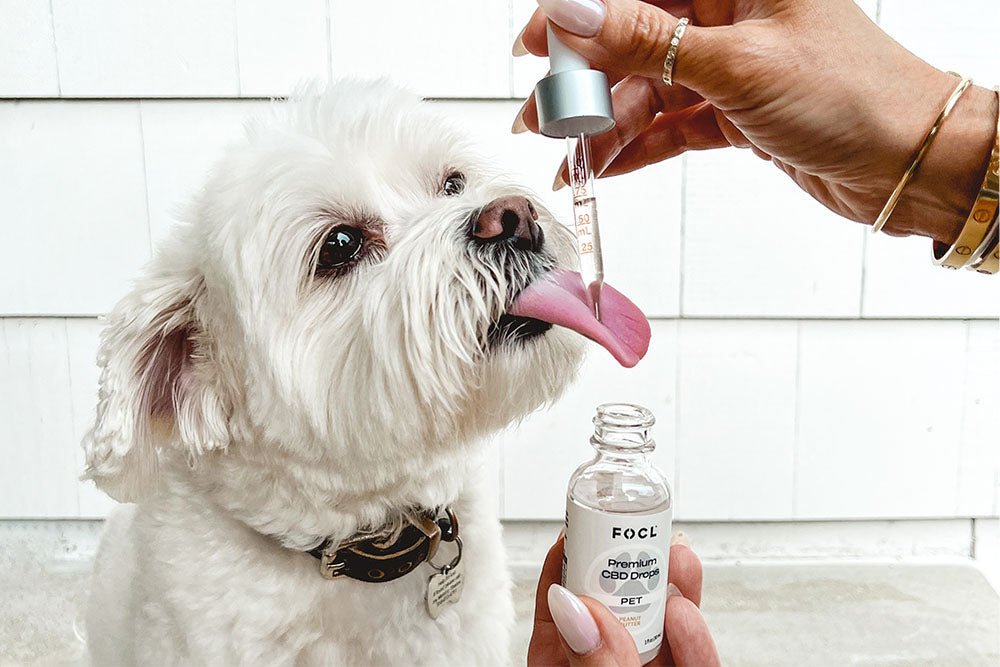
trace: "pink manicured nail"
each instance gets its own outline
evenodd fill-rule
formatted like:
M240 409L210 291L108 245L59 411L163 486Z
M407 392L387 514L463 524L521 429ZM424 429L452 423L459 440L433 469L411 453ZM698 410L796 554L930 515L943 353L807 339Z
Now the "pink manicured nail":
M673 583L669 583L667 589L667 599L671 598L669 597L679 596L683 597L681 592Z
M690 548L690 544L688 539L686 535L682 532L677 532L671 537L670 544L671 546L678 545L682 545L686 547Z
M600 29L606 14L604 3L600 0L538 0L539 6L547 17L558 26L571 33L584 37L594 36Z
M595 622L588 609L579 598L563 587L557 584L552 584L548 590L547 597L549 609L559 633L574 652L579 655L584 655L596 649L601 643L600 633Z
M514 134L519 134L528 130L523 118L524 111L527 104L527 102L521 108L516 116L512 126L511 131Z
M523 43L523 36L524 30L523 28L517 36L512 46L512 55L515 57L519 57L525 55L529 53Z

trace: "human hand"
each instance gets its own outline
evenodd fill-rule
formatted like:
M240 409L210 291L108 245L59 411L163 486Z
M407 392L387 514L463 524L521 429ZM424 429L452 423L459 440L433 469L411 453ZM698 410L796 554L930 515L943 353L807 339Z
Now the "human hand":
M558 586L563 559L563 539L561 535L548 553L542 569L536 594L534 627L529 646L527 664L531 667L570 665L574 667L636 667L640 665L638 651L629 632L605 606L589 597L578 598ZM702 569L700 561L690 548L682 533L678 533L671 541L668 572L669 590L665 614L665 642L656 658L648 664L708 667L720 664L713 640L698 607L701 601ZM570 635L569 643L556 627L549 605L550 598L565 611L560 616L560 627ZM567 630L567 624L572 625L575 631Z
M593 138L592 149L596 169L606 176L625 173L689 150L734 146L751 149L758 156L772 161L804 190L836 213L859 222L873 222L958 80L917 58L885 34L850 0L539 0L540 5L515 44L515 53L547 54L545 25L546 13L558 38L607 73L612 84L616 129ZM884 230L893 235L922 234L950 244L957 236L974 201L987 163L996 126L996 95L975 85L966 92L942 129ZM677 49L672 88L662 83L662 67L673 31L681 15L692 20ZM515 130L539 129L533 96L515 121ZM557 175L555 188L567 180L565 162Z

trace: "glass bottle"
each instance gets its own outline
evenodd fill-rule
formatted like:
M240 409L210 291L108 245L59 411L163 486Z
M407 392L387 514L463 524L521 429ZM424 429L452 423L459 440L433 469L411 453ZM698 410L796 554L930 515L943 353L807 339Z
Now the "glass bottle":
M597 455L574 471L568 486L562 584L575 594L591 596L605 604L630 631L637 646L642 664L646 664L657 655L662 645L672 516L672 495L665 477L648 459L656 444L649 435L655 419L649 410L633 404L605 404L598 407L594 421L595 431L590 441Z

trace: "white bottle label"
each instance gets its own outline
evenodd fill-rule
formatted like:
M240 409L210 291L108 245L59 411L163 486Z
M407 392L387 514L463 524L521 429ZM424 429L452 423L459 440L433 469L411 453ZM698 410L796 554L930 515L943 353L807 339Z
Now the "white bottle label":
M565 545L562 579L563 585L575 594L590 596L605 604L631 632L640 654L656 649L662 644L668 570L672 509L653 514L637 515L607 514L588 509L569 500L567 504Z

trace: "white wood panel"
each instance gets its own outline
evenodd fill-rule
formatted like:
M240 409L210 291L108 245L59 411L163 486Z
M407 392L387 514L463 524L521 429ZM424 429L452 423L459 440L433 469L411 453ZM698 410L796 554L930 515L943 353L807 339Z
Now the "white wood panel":
M679 314L681 175L680 161L671 161L636 173L598 181L597 190L606 281L627 295L650 317L670 317ZM557 169L565 155L564 141L531 134L511 135L508 129L519 106L517 102L477 101L435 103L458 123L467 127L488 158L494 160L505 174L534 190L549 209L558 219L568 224L572 217L572 205L568 188L552 193L551 185Z
M333 76L347 75L388 76L411 87L425 97L508 97L510 93L509 75L510 55L508 3L494 0L426 0L419 2L404 0L374 0L362 3L349 0L330 0L331 57Z
M504 473L504 517L522 519L558 519L564 516L566 487L573 469L594 455L588 440L593 432L592 419L597 405L608 402L633 402L649 408L659 420L653 431L657 446L652 459L672 481L674 472L676 321L652 321L653 336L647 356L633 369L623 369L601 348L592 343L578 379L555 405L532 414L517 427L498 436L503 449Z
M98 319L73 318L65 320L71 396L71 411L76 472L81 475L85 467L85 458L81 443L86 433L92 428L95 417L99 371L96 362L99 334L103 325ZM104 517L116 503L89 481L77 483L79 498L79 516L87 518Z
M846 317L859 315L863 228L829 211L806 194L772 164L756 158L749 151L729 149L687 154L682 311L686 316L767 316Z
M954 0L948 3L946 12L938 3L907 0L881 0L881 26L896 40L929 63L942 70L952 70L974 78L980 85L993 86L1000 82L1000 49L997 45L998 26L1000 26L1000 4L994 0Z
M59 95L59 83L50 3L37 0L3 0L0 5L0 97L55 97Z
M4 241L0 249L0 314L95 314L103 312L118 298L149 253L148 229L138 105L132 102L58 102L12 103L0 103L0 200L3 204L1 222Z
M894 238L883 234L872 236L868 239L865 255L865 272L863 317L1000 317L1000 281L994 277L964 270L951 271L932 264L932 241L923 237Z
M968 345L965 363L964 408L956 514L974 516L997 515L1000 510L998 503L1000 492L1000 381L1000 326L995 322L968 322ZM947 355L942 355L941 362L945 361Z
M796 503L796 518L954 517L960 455L966 328L963 322L877 322L803 322L801 328Z
M239 58L240 88L242 96L262 96L287 95L301 80L325 80L329 78L329 60L326 0L295 0L280 2L265 0L236 0L237 41Z
M685 520L781 519L792 516L793 498L796 386L797 322L751 321L685 321L680 322L677 488L678 506Z
M162 240L171 226L184 215L184 208L199 188L203 186L211 165L221 158L225 147L243 137L245 119L262 111L271 103L255 101L142 101L141 107L151 235L154 247Z
M239 93L233 0L92 0L83 3L73 0L52 0L62 94L66 96L132 97L233 96Z
M3 339L0 354L0 450L4 463L0 468L0 517L69 517L78 515L77 470L75 454L78 443L74 441L71 392L67 353L65 322L61 319L35 319L8 318L0 320Z

